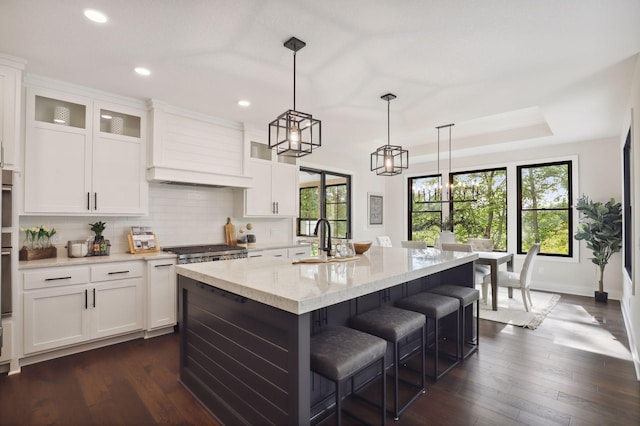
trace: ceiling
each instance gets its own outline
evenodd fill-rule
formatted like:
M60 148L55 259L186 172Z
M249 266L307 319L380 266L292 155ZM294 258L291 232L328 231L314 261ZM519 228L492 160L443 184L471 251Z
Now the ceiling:
M618 137L625 115L640 43L640 0L483 0L415 0L393 1L371 0L179 0L0 0L0 52L26 59L29 73L136 98L161 100L183 108L248 124L266 131L268 123L285 110L293 108L293 53L282 45L292 35L308 43L297 55L296 108L322 120L323 151L348 148L348 153L371 152L387 141L387 103L380 97L389 91L398 97L390 103L390 143L409 147L411 157L429 156L435 152L436 126L453 123L453 150L502 149ZM88 21L82 13L86 7L103 11L110 20L102 26ZM133 74L134 66L145 66L153 72L148 78ZM252 101L248 109L237 105L240 98Z

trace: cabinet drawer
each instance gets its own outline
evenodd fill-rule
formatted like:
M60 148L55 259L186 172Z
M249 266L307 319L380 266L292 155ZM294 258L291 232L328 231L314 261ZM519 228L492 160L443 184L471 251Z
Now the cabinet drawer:
M85 266L79 267L71 267L49 268L23 272L23 289L27 290L47 288L59 286L78 284L84 284L89 282L89 268Z
M300 258L309 257L310 255L310 246L299 246L301 247L289 248L288 249L288 257L293 259L296 258Z
M137 261L135 262L124 262L112 263L101 265L95 265L91 266L91 281L96 282L116 280L139 277L143 277L144 266L142 261Z

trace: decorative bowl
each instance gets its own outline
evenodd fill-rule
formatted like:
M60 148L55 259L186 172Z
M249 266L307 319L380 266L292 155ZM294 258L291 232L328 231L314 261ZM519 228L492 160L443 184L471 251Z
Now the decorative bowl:
M366 252L370 247L372 243L371 241L363 241L361 242L354 242L354 247L356 254L362 254Z

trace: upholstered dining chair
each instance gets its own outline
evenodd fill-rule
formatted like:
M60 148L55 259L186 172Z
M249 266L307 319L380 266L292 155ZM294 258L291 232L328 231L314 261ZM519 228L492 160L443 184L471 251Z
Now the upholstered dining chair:
M401 241L401 245L403 248L424 249L428 246L427 245L426 242L422 241L413 241L404 240L406 241Z
M471 245L472 250L475 251L489 252L493 251L494 243L492 239L488 238L470 238L466 241Z
M392 245L391 240L389 236L377 236L376 238L377 242L380 247L392 247Z
M441 250L447 251L473 252L471 244L456 243L441 243ZM475 283L477 285L482 285L484 281L485 276L487 275L487 271L482 267L485 265L475 265L474 271ZM486 301L486 297L484 300Z
M529 307L527 304L527 297L530 307L532 303L530 291L530 285L534 262L536 257L540 250L540 244L536 243L531 246L526 256L520 274L506 271L498 271L498 286L503 287L508 287L509 289L518 288L521 290L523 302L526 311L529 312ZM483 298L486 302L488 288L491 284L491 275L486 275L483 280L482 287Z

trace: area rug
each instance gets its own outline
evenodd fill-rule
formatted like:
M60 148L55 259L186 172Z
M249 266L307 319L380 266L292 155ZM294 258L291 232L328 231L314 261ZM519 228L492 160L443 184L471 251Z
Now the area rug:
M546 292L531 291L531 296L533 303L533 307L530 307L529 312L525 311L520 290L514 289L513 294L513 298L508 299L508 289L500 287L498 290L498 310L494 312L491 308L491 297L489 293L489 304L485 304L481 299L480 304L480 318L483 319L522 327L532 329L536 329L558 302L560 295Z

